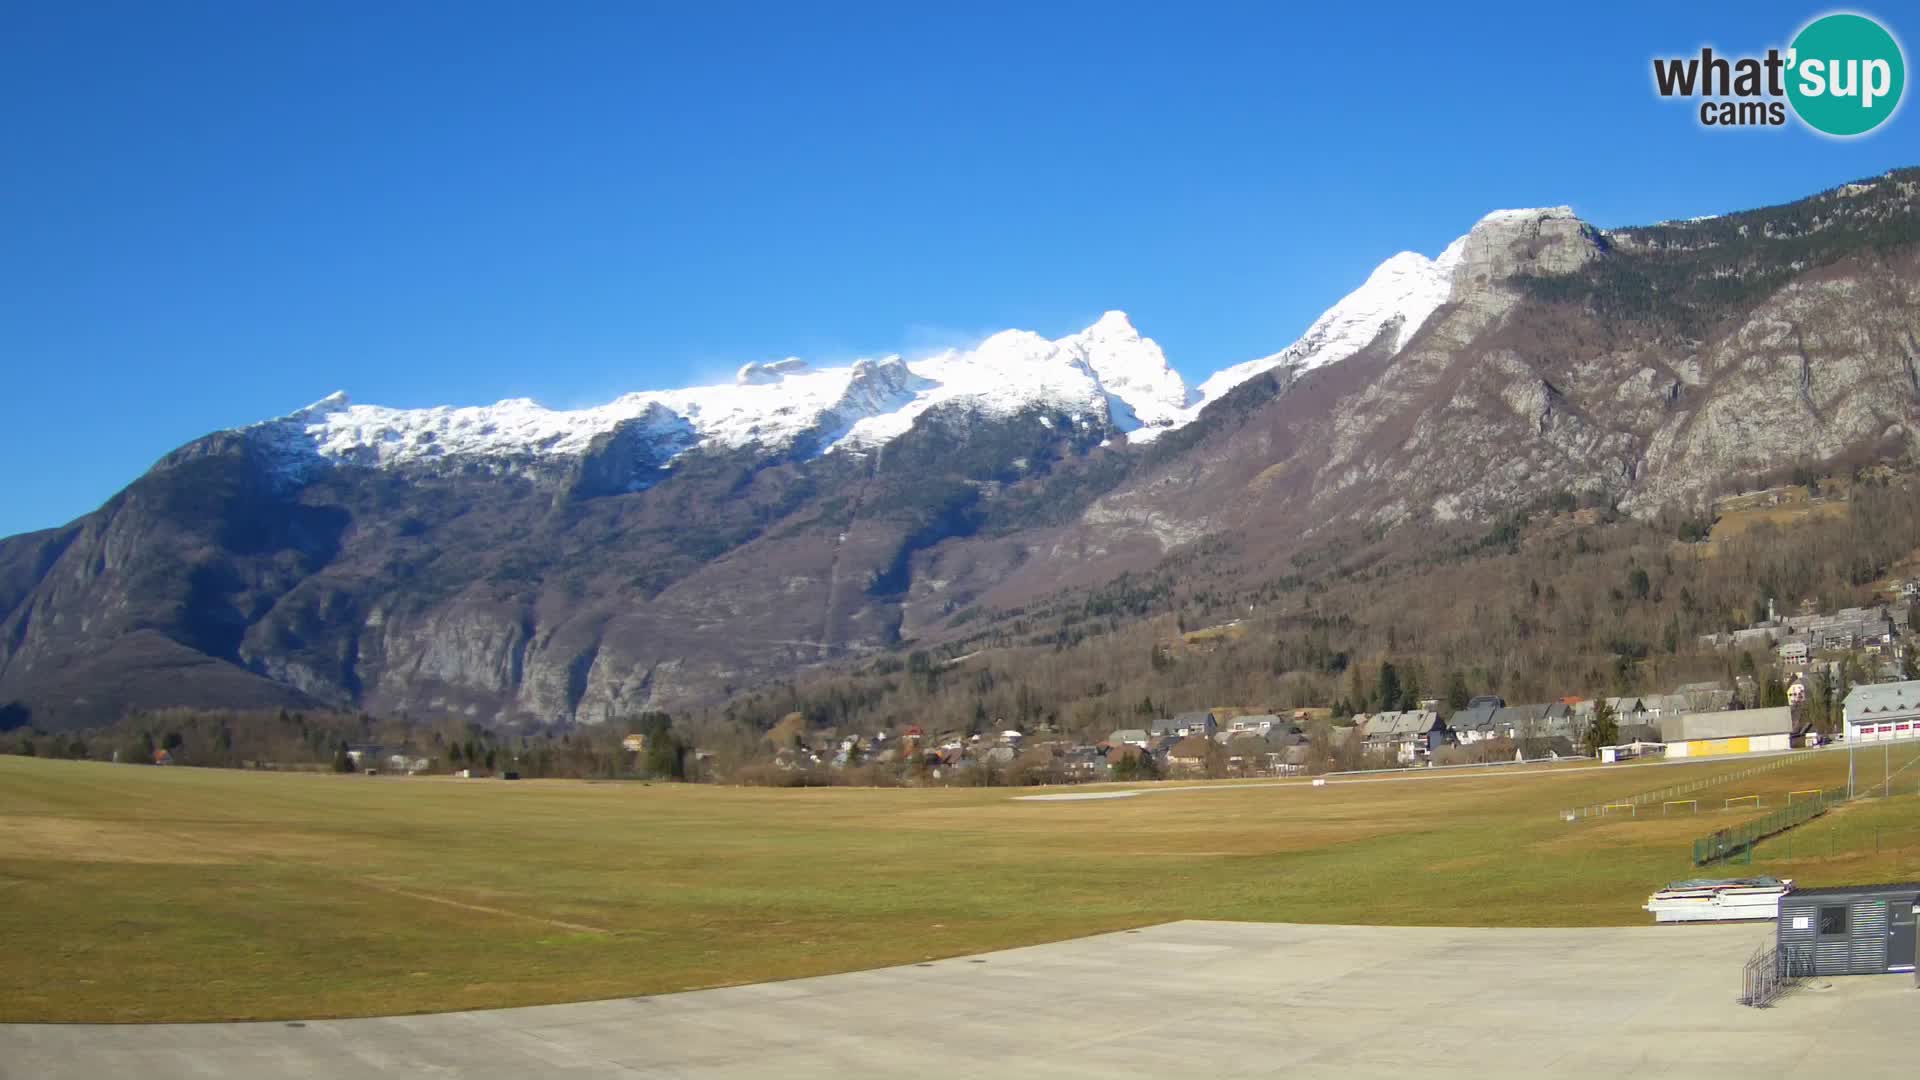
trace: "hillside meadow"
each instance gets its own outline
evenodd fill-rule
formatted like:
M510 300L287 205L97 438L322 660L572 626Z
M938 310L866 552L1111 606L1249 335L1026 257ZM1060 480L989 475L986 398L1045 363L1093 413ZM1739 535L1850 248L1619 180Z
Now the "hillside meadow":
M1689 839L1757 812L1712 810L1726 795L1757 794L1771 807L1795 790L1844 784L1847 755L1830 752L1700 794L1702 812L1565 823L1559 810L1735 770L1751 762L1511 770L1368 782L1166 785L1132 798L1070 802L1015 801L1008 789L761 789L633 783L463 781L156 768L0 757L0 1007L0 1021L281 1019L471 1009L657 993L911 962L1190 918L1442 925L1632 925L1648 920L1638 905L1662 882L1690 875ZM1812 883L1920 877L1920 829L1883 828L1878 852L1863 846L1864 829L1912 819L1920 777L1911 748L1895 753L1895 797L1841 810L1805 829L1853 829L1852 840L1789 856L1763 846L1759 868Z

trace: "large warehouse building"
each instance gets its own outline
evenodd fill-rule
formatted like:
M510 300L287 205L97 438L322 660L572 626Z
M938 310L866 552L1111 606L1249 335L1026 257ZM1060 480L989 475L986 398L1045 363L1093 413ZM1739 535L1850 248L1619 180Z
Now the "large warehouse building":
M1920 681L1897 682L1855 686L1843 701L1845 739L1870 742L1920 737Z
M1660 719L1659 727L1667 758L1715 756L1791 749L1793 722L1791 707L1782 707L1689 713Z

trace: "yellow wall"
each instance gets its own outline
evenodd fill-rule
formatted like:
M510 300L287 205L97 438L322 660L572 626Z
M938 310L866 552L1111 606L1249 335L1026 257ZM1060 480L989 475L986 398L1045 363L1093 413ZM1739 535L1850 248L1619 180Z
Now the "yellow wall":
M1713 740L1699 740L1690 742L1688 756L1713 756L1727 754L1747 753L1750 749L1750 738L1746 737Z

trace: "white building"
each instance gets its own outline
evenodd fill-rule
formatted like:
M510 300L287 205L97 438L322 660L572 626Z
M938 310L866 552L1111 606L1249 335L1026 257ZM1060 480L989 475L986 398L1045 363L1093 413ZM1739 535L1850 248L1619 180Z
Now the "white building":
M1844 737L1850 740L1879 741L1920 737L1920 681L1908 681L1855 686L1843 701Z
M1690 713L1682 716L1663 718L1659 724L1668 759L1790 750L1793 727L1792 709L1787 706L1768 708Z

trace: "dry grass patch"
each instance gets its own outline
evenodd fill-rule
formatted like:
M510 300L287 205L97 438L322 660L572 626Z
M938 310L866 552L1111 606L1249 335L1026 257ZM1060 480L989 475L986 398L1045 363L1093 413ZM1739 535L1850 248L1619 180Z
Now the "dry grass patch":
M1689 874L1686 840L1705 820L1564 823L1558 811L1737 766L1588 769L1371 784L1164 788L1128 800L1016 803L1008 790L729 789L662 785L411 781L157 769L0 757L0 933L11 951L0 971L0 1020L270 1019L491 1007L663 992L925 960L1188 918L1448 924L1582 925L1644 922L1638 905L1659 883ZM1840 759L1789 781L1807 787L1846 767Z

